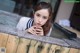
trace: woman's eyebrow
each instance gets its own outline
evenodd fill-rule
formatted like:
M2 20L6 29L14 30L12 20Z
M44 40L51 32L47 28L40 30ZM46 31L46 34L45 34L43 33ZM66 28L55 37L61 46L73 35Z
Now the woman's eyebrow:
M36 13L45 17L49 17L47 15L43 15L39 13Z
M42 14L39 13L35 13L40 15Z
M49 17L44 15L43 15L45 17Z

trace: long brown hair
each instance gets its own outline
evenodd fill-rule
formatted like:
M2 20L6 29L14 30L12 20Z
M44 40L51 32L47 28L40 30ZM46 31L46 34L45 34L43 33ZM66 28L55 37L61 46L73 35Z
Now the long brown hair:
M49 31L51 26L52 14L52 7L50 3L42 2L38 3L34 8L33 7L34 13L39 10L44 9L48 9L49 15L49 19L48 20L42 27L44 31L44 35L46 35Z

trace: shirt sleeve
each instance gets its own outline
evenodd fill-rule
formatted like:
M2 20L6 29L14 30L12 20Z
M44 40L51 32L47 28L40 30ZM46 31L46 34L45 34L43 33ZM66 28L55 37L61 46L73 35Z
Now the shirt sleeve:
M22 17L19 21L16 27L18 31L19 30L25 30L26 29L26 25L28 21L30 18L26 17Z

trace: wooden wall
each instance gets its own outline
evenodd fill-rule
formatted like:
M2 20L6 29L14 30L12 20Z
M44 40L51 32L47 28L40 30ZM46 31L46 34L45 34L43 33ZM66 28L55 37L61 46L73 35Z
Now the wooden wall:
M47 43L35 40L30 39L20 38L17 36L12 35L4 33L0 33L0 53L80 53L80 49L72 48L64 47L57 45Z

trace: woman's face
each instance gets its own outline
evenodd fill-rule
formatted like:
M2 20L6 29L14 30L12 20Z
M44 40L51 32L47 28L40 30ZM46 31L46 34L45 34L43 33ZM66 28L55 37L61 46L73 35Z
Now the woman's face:
M39 26L43 26L47 21L49 17L49 14L48 9L43 9L36 11L34 14L34 24Z

